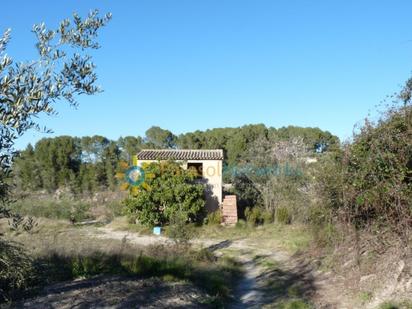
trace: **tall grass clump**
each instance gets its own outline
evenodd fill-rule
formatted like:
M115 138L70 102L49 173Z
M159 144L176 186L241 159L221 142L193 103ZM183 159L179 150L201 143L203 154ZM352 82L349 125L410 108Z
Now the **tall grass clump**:
M262 219L261 214L262 210L258 207L252 207L254 208L247 207L245 210L245 215L247 223L251 225L251 226L255 226L261 223Z
M283 224L290 224L292 220L292 218L289 209L286 207L278 207L276 210L275 214L277 222Z
M216 211L209 213L206 217L204 221L206 222L203 222L209 225L218 225L222 223L223 221L222 213L221 210L216 210Z

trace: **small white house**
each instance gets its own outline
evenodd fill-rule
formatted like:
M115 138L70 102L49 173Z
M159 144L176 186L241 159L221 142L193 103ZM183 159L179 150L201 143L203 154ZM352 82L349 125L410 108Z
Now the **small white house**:
M182 167L186 169L192 168L197 170L199 174L199 182L203 183L206 187L206 209L210 212L218 210L222 202L222 176L223 150L219 149L209 150L173 149L148 149L140 151L137 155L138 163L140 166L144 163L173 160L181 163Z

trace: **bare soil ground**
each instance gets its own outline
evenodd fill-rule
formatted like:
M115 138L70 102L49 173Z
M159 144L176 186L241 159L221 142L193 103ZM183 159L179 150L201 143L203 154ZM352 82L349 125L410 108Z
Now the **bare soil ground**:
M172 283L164 282L158 279L139 279L119 277L102 277L92 279L61 283L50 286L43 290L40 296L18 303L13 307L18 308L42 309L53 308L65 309L74 308L162 308L197 308L208 307L201 301L206 301L208 296L191 285L187 283L178 282Z
M234 295L234 302L229 306L232 308L261 308L266 305L275 304L277 301L288 297L288 288L298 283L312 281L305 278L310 272L307 268L304 274L298 265L290 266L290 270L271 269L273 265L283 265L280 267L286 267L286 265L291 258L291 255L283 249L279 248L272 250L265 248L261 248L260 244L246 238L233 240L223 239L197 239L192 242L195 246L206 248L218 255L227 255L235 258L242 263L244 274L243 278L239 282ZM125 240L139 246L158 244L170 242L166 237L158 236L154 236L138 235L132 232L116 231L105 227L90 231L90 236L105 239L110 239ZM282 287L273 293L268 283L274 281L281 282ZM304 287L309 291L311 286Z
M340 252L342 267L332 270L319 270L320 261L313 260L312 257L298 253L292 254L274 242L257 242L255 238L245 238L232 239L202 238L193 241L193 245L209 249L218 255L228 255L234 257L242 263L245 274L239 283L234 296L235 301L230 307L235 308L260 308L265 307L276 308L279 303L293 299L301 300L305 303L312 304L315 308L334 309L378 308L380 304L389 299L403 299L408 295L412 295L412 277L410 273L410 264L395 256L383 258L380 263L384 269L370 269L370 275L360 275L366 272L356 268L353 248L348 248L347 252ZM90 230L90 236L105 239L126 240L140 246L171 242L167 237L139 235L133 232L117 231L107 227ZM385 273L385 282L376 282L377 278L383 278L376 273ZM390 261L391 259L395 264L391 266ZM374 293L368 292L373 289Z
M296 250L288 250L293 244L285 245L287 238L272 235L263 230L252 235L237 236L238 231L233 231L235 236L227 234L205 235L192 241L194 247L207 248L218 256L231 256L243 264L244 275L234 292L231 308L279 308L279 304L294 300L298 300L315 308L334 309L378 308L381 303L388 300L403 300L412 298L411 256L396 256L401 250L395 247L384 255L367 269L358 265L356 261L354 248L350 247L328 254L335 265L341 263L339 267L325 268L325 261L313 257L318 255L303 254ZM100 277L98 278L62 283L49 286L38 296L17 304L16 308L128 308L132 307L147 308L192 308L207 307L211 297L187 282L167 282L157 279L142 279L119 277ZM163 236L143 235L133 232L114 229L110 226L97 227L93 226L86 226L67 230L68 235L81 234L91 239L90 243L110 242L112 240L125 242L138 247L169 243L169 239ZM368 260L370 252L361 252L362 258ZM361 265L369 265L364 260ZM403 308L409 308L407 303Z

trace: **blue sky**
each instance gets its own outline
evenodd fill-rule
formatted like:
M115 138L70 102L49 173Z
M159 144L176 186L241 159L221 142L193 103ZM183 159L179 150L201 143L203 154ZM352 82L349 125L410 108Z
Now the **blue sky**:
M12 28L12 41L7 52L16 60L32 59L35 55L33 35L30 31L33 24L42 21L51 26L56 26L58 21L69 16L75 11L83 15L94 8L113 13L113 19L100 37L102 48L95 53L95 61L98 66L99 82L105 92L93 97L79 97L79 109L73 109L63 102L58 103L59 116L40 118L40 122L54 130L54 135L68 135L81 136L99 134L113 139L128 135L142 135L153 124L170 130L177 134L195 130L258 123L276 127L291 125L320 127L344 138L350 137L354 124L359 123L385 96L397 91L412 72L412 1L306 1L222 0L70 1L2 1L0 13L0 30ZM48 135L29 132L17 142L17 149Z

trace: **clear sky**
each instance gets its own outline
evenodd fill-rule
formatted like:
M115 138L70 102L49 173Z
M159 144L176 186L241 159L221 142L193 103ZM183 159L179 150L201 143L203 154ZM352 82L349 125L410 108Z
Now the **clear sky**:
M7 1L3 0L0 11L0 30L12 28L12 41L7 53L17 60L32 59L35 55L33 35L30 31L33 24L44 21L52 27L75 11L83 15L93 8L113 13L113 19L103 31L100 40L102 48L95 53L100 83L105 92L93 97L79 97L80 107L76 110L62 102L58 108L60 115L50 118L42 117L39 121L54 130L54 135L68 135L81 136L99 134L113 139L128 135L142 135L153 124L170 130L177 134L195 130L258 123L276 127L291 125L315 126L328 130L342 138L350 137L354 124L361 121L385 96L398 90L403 82L412 74L412 1L337 1L214 0L56 1ZM16 143L18 148L49 135L29 132Z

